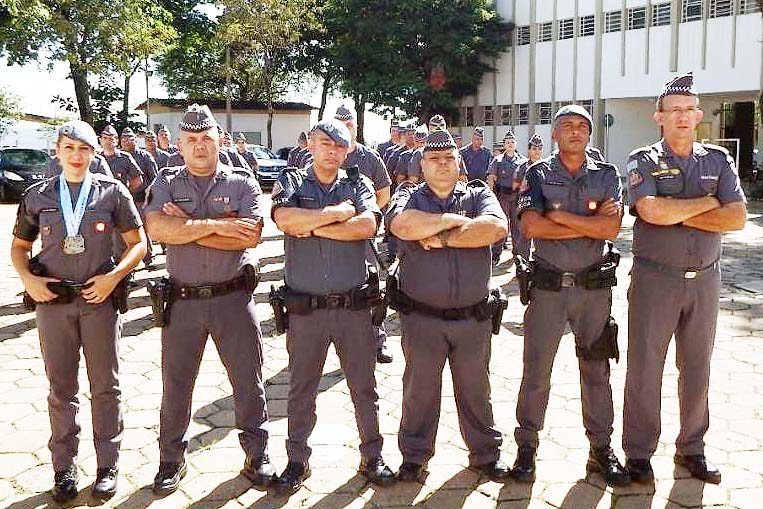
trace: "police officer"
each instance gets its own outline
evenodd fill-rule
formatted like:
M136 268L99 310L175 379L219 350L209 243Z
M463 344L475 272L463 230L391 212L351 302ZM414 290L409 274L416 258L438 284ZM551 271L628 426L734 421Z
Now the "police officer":
M467 175L469 180L479 179L485 181L489 165L493 158L491 151L483 145L484 137L484 128L479 126L474 128L471 144L460 149L461 158L463 159L466 166Z
M218 161L222 164L233 168L235 173L238 169L233 164L226 150L218 143L218 155L217 153ZM168 160L167 165L168 167L181 166L185 164L184 157L182 151L178 151L171 154ZM242 176L250 176L248 171L244 171ZM221 132L221 129L217 130Z
M382 157L387 149L399 144L401 135L399 129L399 122L396 120L392 120L390 126L390 139L384 142L380 143L377 147L377 151Z
M369 275L365 258L367 240L374 236L381 215L370 184L365 177L349 178L341 168L352 138L344 124L334 119L318 122L311 132L308 146L315 161L304 170L283 171L273 188L272 216L277 225L285 234L285 281L287 290L286 305L289 315L287 345L291 377L288 399L288 438L286 446L289 461L276 486L276 493L284 495L297 491L310 473L308 460L312 451L307 443L315 423L316 395L329 343L334 343L353 401L360 438L361 462L359 472L374 484L387 485L394 481L394 474L385 464L381 456L382 437L379 431L378 407L374 373L376 346L368 303L371 295L365 290Z
M503 152L496 157L490 162L488 170L487 183L494 191L505 214L509 218L513 251L516 251L516 244L517 236L515 232L520 230L516 214L517 192L520 186L515 183L514 177L518 167L525 162L526 158L520 155L516 150L516 137L510 128L503 137ZM497 264L506 242L505 238L492 245L492 264Z
M171 154L178 152L178 147L172 143L172 135L167 125L161 125L157 132L159 148Z
M414 151L408 164L407 177L406 181L415 184L419 183L422 178L422 168L421 163L424 147L422 146ZM437 114L431 117L428 123L429 132L436 130L447 130L446 121L442 115ZM463 160L460 160L459 167L459 180L467 182L466 168Z
M226 162L222 159L223 164L226 164L242 170L233 170L240 172L245 176L255 176L251 168L245 158L239 153L238 149L232 146L232 138L230 134L222 129L222 127L218 125L220 154L225 154L230 162Z
M259 205L260 189L256 179L235 175L231 168L218 163L218 127L207 106L190 105L180 123L179 148L186 162L183 167L163 169L151 189L146 210L148 230L154 239L167 245L167 268L171 283L172 306L169 322L162 329L162 373L163 389L160 418L160 465L152 488L157 495L164 495L175 491L186 472L184 456L189 441L188 428L191 414L192 392L207 338L211 336L228 374L233 390L236 427L240 429L239 441L247 456L242 473L257 486L267 486L277 477L267 455L267 414L262 372L262 341L253 298L255 257L254 248L259 242L263 221Z
M307 132L301 131L297 139L297 145L289 151L287 158L287 165L293 167L299 167L297 163L299 159L306 150L307 152Z
M540 160L543 156L543 141L541 137L538 133L534 133L528 141L528 150L527 157L519 166L515 172L512 187L518 191L529 167ZM514 257L521 256L526 260L530 258L531 240L526 237L523 232L519 221L516 217L516 208L515 206L511 231L512 239L512 246Z
M574 334L581 378L581 395L584 424L591 448L586 468L590 472L601 472L609 485L624 485L631 481L610 446L614 415L608 358L614 356L612 341L615 326L610 319L611 286L615 284L613 255L605 241L617 238L622 218L621 198L622 191L616 166L594 161L586 156L585 148L592 130L592 119L583 107L572 105L561 108L555 115L552 136L560 148L557 154L530 167L520 188L518 212L524 231L535 243L535 269L530 302L524 317L523 377L518 396L515 438L519 449L511 475L517 480L530 483L535 477L535 455L549 397L551 370L561 337L568 322Z
M116 129L110 125L106 125L101 132L100 140L103 151L102 154L109 166L115 178L123 183L133 194L137 192L142 188L144 181L143 174L134 158L128 153L117 148L118 136Z
M416 151L423 147L429 132L426 124L423 124L415 128L413 138L413 145L409 148L400 152L392 167L392 172L396 177L397 182L400 183L404 182L408 180L408 172L410 163Z
M239 134L236 140L236 148L238 153L245 161L249 166L252 171L256 174L259 168L259 166L255 154L247 148L247 138L243 132L239 132Z
M632 151L627 164L631 213L636 216L633 240L634 261L629 296L628 358L625 391L623 441L627 469L635 481L647 482L655 478L649 460L655 451L660 433L660 407L663 369L670 339L675 336L680 414L680 431L676 440L675 463L686 467L693 476L709 483L720 483L721 473L704 455L704 437L709 425L708 392L711 357L716 329L721 280L719 262L722 232L743 229L746 218L746 202L733 161L726 150L718 146L694 142L694 130L703 117L692 74L688 73L675 78L665 85L657 101L653 120L661 127L663 137L659 142Z
M416 146L415 137L416 126L412 123L402 128L402 144L388 149L383 160L386 164L393 182L400 183L404 180L404 175L400 175L396 173L397 169L397 164L401 155L405 152L415 150Z
M147 151L137 147L135 141L136 137L134 132L131 128L127 127L121 132L120 143L122 149L133 157L141 171L143 180L141 187L133 193L134 199L142 216L143 207L146 197L146 190L153 182L158 172L157 163L151 154ZM153 256L153 252L151 239L147 237L147 252L144 258L144 265L148 268L152 268Z
M77 457L80 433L78 417L78 369L81 350L84 354L90 386L97 470L91 496L104 501L116 493L120 442L124 428L121 407L121 393L118 379L120 320L111 298L116 288L125 289L120 283L145 254L146 242L140 217L128 190L115 179L88 171L99 141L91 126L75 119L59 127L56 149L63 172L30 187L20 202L11 250L11 259L28 295L36 304L36 316L43 359L50 387L48 406L52 435L49 442L55 474L52 494L55 501L65 502L76 497L78 480ZM118 231L128 248L116 266L112 257L112 231ZM42 245L33 265L29 257L34 241L40 236Z
M114 176L105 158L101 154L96 153L88 170L92 173L98 173L113 178ZM57 176L63 171L57 155L54 155L50 160L45 172L45 177L48 178L53 176Z
M155 159L158 170L168 166L169 158L171 154L168 152L163 150L158 147L156 134L151 131L147 131L145 135L146 149Z
M406 185L398 190L386 218L387 225L402 243L399 271L401 309L402 343L406 364L403 380L403 405L398 444L404 458L397 477L404 481L422 481L427 463L433 455L440 410L442 372L446 359L450 365L461 432L469 451L469 467L497 482L508 479L510 469L500 458L501 433L494 427L490 397L489 372L491 325L487 315L490 273L490 244L507 234L507 220L497 200L483 182L468 186L459 181L459 156L454 142L448 131L434 130L427 138L422 161L425 182L416 186Z
M378 153L374 150L357 141L356 112L344 105L340 105L335 112L335 118L343 123L351 135L351 141L346 158L341 167L346 169L348 168L357 167L360 173L370 179L375 193L377 206L382 211L390 200L390 192L391 180L382 160ZM386 331L383 325L375 328L377 340L377 363L392 363L393 357L386 345ZM380 264L376 258L376 253L370 244L367 250L367 261L379 270ZM369 242L375 242L374 238Z

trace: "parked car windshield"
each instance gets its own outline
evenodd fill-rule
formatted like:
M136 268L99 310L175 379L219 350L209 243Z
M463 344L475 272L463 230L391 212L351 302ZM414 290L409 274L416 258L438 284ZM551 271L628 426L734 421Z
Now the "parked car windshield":
M259 146L250 147L254 153L256 158L261 159L278 159L278 157L271 151L265 147Z
M0 152L0 160L4 166L14 166L25 167L30 170L43 166L47 166L50 158L44 151L32 149L7 149Z

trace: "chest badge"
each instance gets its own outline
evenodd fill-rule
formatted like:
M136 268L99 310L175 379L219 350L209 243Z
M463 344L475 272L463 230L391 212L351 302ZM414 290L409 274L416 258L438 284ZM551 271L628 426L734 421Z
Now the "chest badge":
M596 211L598 207L598 205L597 201L593 200L588 200L586 205L588 210L592 212Z
M551 205L554 210L560 210L562 205L562 203L558 201L554 201Z
M47 236L51 234L51 227L50 225L47 225L43 226L41 231L43 236L44 235Z
M106 223L102 221L98 221L94 223L93 227L96 234L102 234L106 232L107 228Z

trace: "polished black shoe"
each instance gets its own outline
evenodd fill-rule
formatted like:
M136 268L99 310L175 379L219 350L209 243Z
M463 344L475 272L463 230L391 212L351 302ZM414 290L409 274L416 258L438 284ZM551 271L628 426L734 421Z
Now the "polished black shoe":
M274 468L270 462L267 454L257 457L248 453L245 462L244 467L241 472L245 477L251 481L254 486L261 487L266 487L271 485L277 481L278 477Z
M646 459L626 459L625 468L626 472L629 474L632 481L638 483L650 483L654 482L654 473L650 461Z
M184 460L180 462L160 462L159 470L154 480L153 489L154 494L161 496L166 496L176 491L179 487L181 481L187 473L187 467Z
M284 496L288 496L298 491L302 486L305 480L309 478L311 474L309 464L305 464L289 462L286 469L277 480L275 484L275 491L277 495Z
M705 455L684 455L677 452L674 457L675 464L682 466L688 469L693 477L708 483L717 484L721 483L721 474L717 467L706 459Z
M534 482L536 477L536 470L535 463L536 449L529 446L520 446L518 449L517 457L511 470L510 477L519 482L528 483Z
M399 468L397 475L397 480L405 482L419 482L422 484L427 474L426 465L409 462L403 462Z
M91 494L93 498L101 501L105 501L111 499L116 494L117 486L118 468L116 467L103 468L97 470L96 480L93 486Z
M511 474L511 470L507 464L499 459L495 461L480 465L470 465L470 469L496 482L504 482L510 478Z
M389 352L386 345L382 345L377 349L377 353L376 358L377 363L386 364L393 362L393 356Z
M587 472L593 472L602 474L607 484L611 486L625 486L631 483L631 478L619 461L611 447L610 446L590 450L586 468Z
M359 468L358 473L364 476L372 483L379 486L387 486L393 484L397 479L393 472L385 463L381 456L362 462Z
M55 472L54 477L54 485L52 491L52 496L54 501L61 503L69 501L77 497L78 493L77 485L78 481L78 473L76 465L70 465L68 468Z

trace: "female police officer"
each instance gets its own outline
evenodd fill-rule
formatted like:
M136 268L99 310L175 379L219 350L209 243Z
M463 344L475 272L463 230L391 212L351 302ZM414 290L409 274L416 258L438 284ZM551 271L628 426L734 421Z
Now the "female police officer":
M92 397L92 414L97 465L97 476L92 492L94 498L104 500L112 497L116 491L117 464L123 427L118 376L118 343L121 328L117 312L111 301L113 292L123 278L139 263L146 251L146 241L140 217L127 188L113 178L89 172L99 140L91 126L80 120L64 123L58 130L57 153L63 172L30 187L25 193L19 207L11 250L12 262L23 283L29 298L35 302L42 355L50 385L48 405L52 434L49 444L55 472L53 498L60 503L77 496L78 473L76 463L80 429L78 418L78 369L80 348L84 353ZM119 231L127 247L120 261L115 265L112 256L112 229ZM41 236L42 248L33 264L29 258L33 242Z

